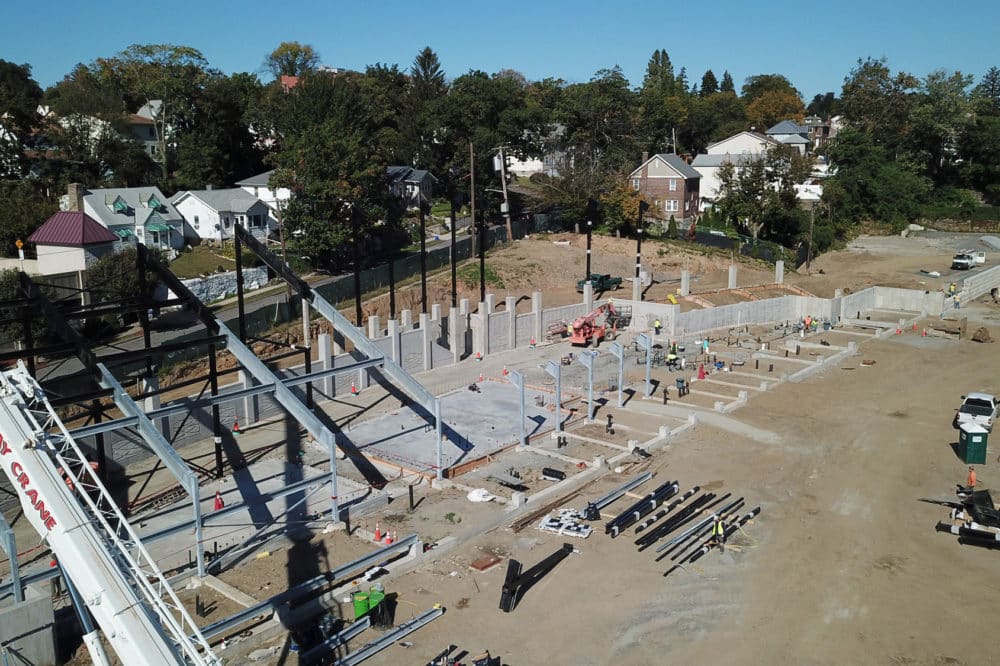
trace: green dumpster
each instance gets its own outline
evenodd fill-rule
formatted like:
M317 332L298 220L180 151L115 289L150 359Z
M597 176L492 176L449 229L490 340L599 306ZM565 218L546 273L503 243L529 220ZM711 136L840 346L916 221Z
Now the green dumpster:
M960 425L959 446L959 454L966 464L986 464L987 458L988 430L976 423L964 423Z

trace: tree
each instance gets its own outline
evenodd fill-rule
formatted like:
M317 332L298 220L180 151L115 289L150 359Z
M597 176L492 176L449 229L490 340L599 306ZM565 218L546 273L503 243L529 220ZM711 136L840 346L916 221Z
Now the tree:
M984 115L980 114L971 122L960 139L959 150L966 160L963 166L963 176L967 184L983 193L985 201L992 205L1000 205L1000 115Z
M873 137L876 142L886 146L893 152L901 145L908 126L908 119L912 101L910 96L919 83L912 75L901 72L892 75L884 59L877 60L870 58L864 60L858 60L857 64L845 78L840 101L840 109L847 122Z
M701 81L701 85L699 93L701 97L706 97L718 92L718 82L714 74L710 68L704 74Z
M27 64L19 65L0 59L0 117L6 129L20 135L23 141L36 123L37 116L36 109L42 97L41 87L31 78L31 67Z
M320 60L320 56L312 46L294 41L280 43L265 59L264 66L277 80L283 75L300 77L316 70Z
M921 165L921 172L938 184L954 184L960 157L958 150L959 139L966 131L972 117L972 104L967 92L973 81L972 77L957 72L947 73L941 69L929 74L923 81L919 92L912 101L912 106L909 116L910 129L905 143L914 161Z
M720 84L720 92L727 93L735 93L735 88L733 80L731 74L726 70L724 72L722 80Z
M783 93L801 99L799 92L784 75L776 74L761 74L751 76L747 78L742 88L742 96L744 100L748 105L756 99L769 92Z
M26 243L28 236L59 209L54 200L44 197L44 191L37 182L27 179L0 182L0 210L4 211L4 221L0 228L0 256L9 257L18 257L18 252L15 243L16 239Z
M838 114L838 100L833 92L826 92L828 93L815 95L812 100L806 108L808 114L819 117L823 119L828 119Z
M447 87L445 81L445 76L436 53L429 46L421 50L415 58L411 68L411 76L413 83L414 94L420 101L427 101L438 98L445 94Z
M981 102L982 112L994 114L1000 114L1000 67L992 66L983 77L982 81L975 89L973 93L977 101Z
M798 95L790 91L769 90L752 99L746 108L746 116L750 123L762 131L785 119L792 119L801 124L804 116L804 108L802 102Z
M647 64L647 68L642 87L643 94L648 96L663 97L675 94L675 86L676 82L673 67L666 49L656 49Z
M635 96L620 69L616 68L601 70L587 83L571 85L564 89L558 116L565 126L564 147L575 157L584 160L588 167L608 174L631 169L639 152L635 108Z
M88 293L94 303L113 301L124 301L137 299L141 292L140 288L139 273L137 269L137 250L133 247L126 247L120 251L103 256L88 267L87 272ZM152 296L152 291L155 287L156 279L151 270L147 272L145 279L148 296ZM147 248L147 252L156 260L165 263L161 252L154 248ZM137 315L131 313L122 323L126 324L135 319Z

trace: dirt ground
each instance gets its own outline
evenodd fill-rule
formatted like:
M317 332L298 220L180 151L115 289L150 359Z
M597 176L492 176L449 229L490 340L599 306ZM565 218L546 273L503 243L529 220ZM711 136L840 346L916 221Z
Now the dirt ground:
M469 539L438 557L433 551L415 571L387 582L387 591L397 595L397 624L439 603L447 609L440 618L366 662L373 664L422 664L450 644L474 654L486 648L511 666L534 664L783 663L812 664L982 664L996 662L990 641L997 604L990 595L1000 587L999 553L958 543L955 537L934 532L934 524L947 518L947 509L918 500L923 497L948 498L967 470L955 452L957 433L950 425L961 394L974 390L1000 392L995 346L909 334L863 341L859 354L801 382L754 392L748 405L727 415L741 426L721 429L705 420L655 452L649 467L657 477L638 492L668 480L745 497L747 509L760 505L763 513L733 539L724 554L713 552L693 565L663 576L673 563L635 549L633 530L612 541L599 525L589 540L562 537L528 528L515 534L506 524L501 506L471 504L461 490L420 492L421 504L410 514L398 499L379 518L401 534L416 532L431 542L451 535ZM874 284L936 290L954 279L947 268L950 256L966 239L954 234L903 239L861 238L846 250L819 257L808 272L787 270L785 280L819 296L832 296L835 289L859 290ZM513 296L544 288L546 307L578 301L574 283L583 272L584 238L550 236L524 240L488 258ZM370 545L336 532L317 538L304 551L315 556L309 569L292 571L302 554L283 549L219 576L250 595L262 599L288 583L360 556ZM687 253L660 256L656 244L645 243L644 263L659 282L647 295L672 293L682 269L692 270L694 293L726 287L728 259ZM497 609L507 561L481 574L468 566L486 552L519 559L527 569L566 542L578 549L528 591L513 614ZM656 417L656 400L614 412L621 429L610 443L649 439L659 423L677 426L676 416ZM594 271L631 276L635 244L595 237ZM1000 337L1000 307L981 301L962 311ZM741 263L740 286L773 282L773 268ZM577 508L622 482L621 478L609 473L569 504ZM994 452L978 470L981 485L1000 484L1000 460ZM432 303L450 301L448 274L436 278ZM579 456L614 455L614 449L574 441ZM572 430L588 438L603 438L603 428L591 425ZM286 649L283 657L259 663L296 663ZM609 516L631 502L625 498L607 508ZM374 639L371 629L352 648ZM227 654L228 663L244 663L243 657ZM518 466L517 457L496 464ZM222 606L207 621L224 616ZM941 271L936 279L919 271ZM506 290L492 289L501 302ZM478 288L465 295L478 301Z

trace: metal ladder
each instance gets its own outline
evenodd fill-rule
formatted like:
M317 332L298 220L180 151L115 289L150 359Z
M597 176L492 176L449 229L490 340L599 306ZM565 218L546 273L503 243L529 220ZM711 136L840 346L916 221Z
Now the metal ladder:
M195 623L125 517L121 512L83 453L51 406L40 387L20 361L16 370L0 373L0 381L5 392L15 391L23 401L23 413L31 431L35 448L45 450L51 458L54 466L61 469L73 497L88 516L103 541L102 549L141 601L145 609L155 614L165 636L173 645L177 654L182 655L185 664L213 666L220 663Z

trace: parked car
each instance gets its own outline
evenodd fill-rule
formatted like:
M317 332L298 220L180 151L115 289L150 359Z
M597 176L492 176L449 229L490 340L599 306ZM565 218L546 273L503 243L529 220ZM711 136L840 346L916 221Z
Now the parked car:
M591 274L589 280L592 284L594 293L597 293L612 290L620 289L622 282L622 277L613 277L609 274ZM584 286L588 279L577 281L577 292L583 292Z
M957 428L963 423L975 422L990 431L997 417L998 409L998 399L992 395L984 393L970 393L962 397L963 402L956 414L954 423Z

